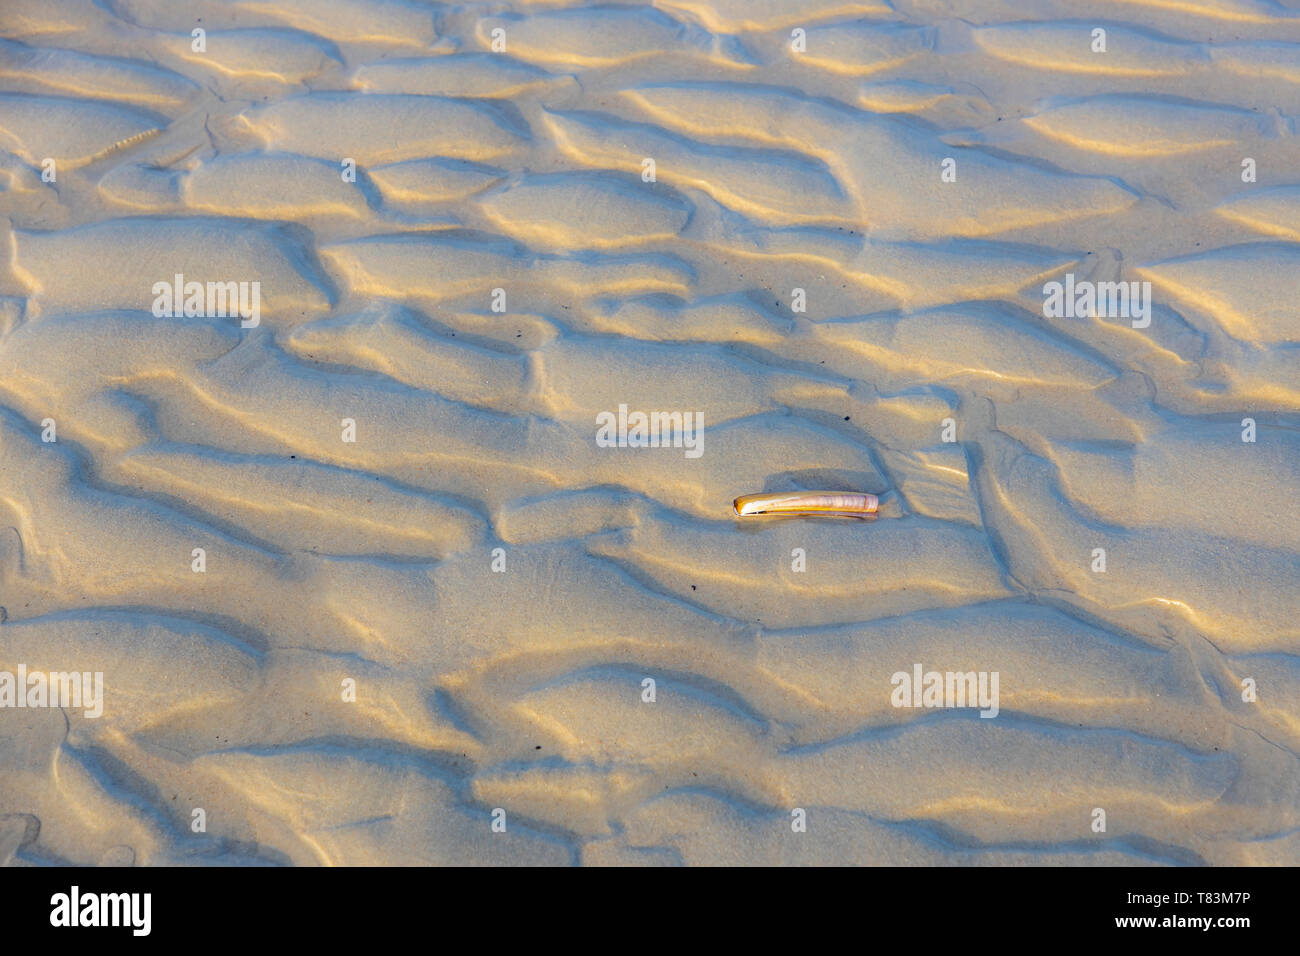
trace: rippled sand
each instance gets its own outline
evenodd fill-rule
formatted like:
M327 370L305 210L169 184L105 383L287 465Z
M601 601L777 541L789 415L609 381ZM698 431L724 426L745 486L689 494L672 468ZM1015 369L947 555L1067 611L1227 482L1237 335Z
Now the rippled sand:
M1100 0L1087 14L1067 0L680 0L610 6L355 0L4 0L0 65L0 671L103 672L102 716L74 707L0 707L0 861L11 863L565 864L1300 864L1300 4L1292 0ZM876 521L733 518L737 494L798 489L856 490L881 497ZM923 671L998 673L998 710L896 707L894 676ZM598 445L597 419L620 408L700 415L701 451ZM155 284L184 280L259 283L257 325L232 314L155 315ZM1044 315L1045 285L1150 282L1148 316Z

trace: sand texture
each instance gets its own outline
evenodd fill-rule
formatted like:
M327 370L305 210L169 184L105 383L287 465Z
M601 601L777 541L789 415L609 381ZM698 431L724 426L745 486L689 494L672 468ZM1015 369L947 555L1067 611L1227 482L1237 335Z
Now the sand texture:
M0 864L729 864L1300 864L1300 0L677 0L599 5L552 0L451 4L412 0L0 0L0 671L103 673L102 707L0 705ZM735 518L735 496L805 488L879 495L877 519ZM893 675L925 671L998 674L997 715L968 706L897 707ZM597 423L620 409L699 416L698 447L606 447ZM1149 314L1045 313L1048 285L1150 283ZM156 304L178 274L187 282L257 284L257 311Z

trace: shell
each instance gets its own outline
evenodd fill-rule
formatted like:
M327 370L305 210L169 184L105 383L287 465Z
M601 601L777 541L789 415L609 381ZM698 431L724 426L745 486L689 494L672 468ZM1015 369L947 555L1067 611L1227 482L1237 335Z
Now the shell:
M878 499L876 495L863 493L824 491L812 491L778 494L759 494L743 495L735 499L733 506L736 516L747 517L761 515L812 515L862 517L876 514Z

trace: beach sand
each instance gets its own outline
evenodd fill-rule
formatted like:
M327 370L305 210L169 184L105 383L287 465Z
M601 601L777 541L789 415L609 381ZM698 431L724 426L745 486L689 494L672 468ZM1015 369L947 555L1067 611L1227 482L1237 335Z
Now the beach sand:
M675 0L611 5L332 0L5 0L0 17L0 821L0 863L26 864L533 864L1296 865L1300 856L1300 2L1273 0L1024 0ZM876 519L736 518L736 495L803 490L864 491L881 499ZM102 674L99 702L23 698L23 674ZM675 414L683 424L652 448L601 440L601 422L635 427L637 412ZM922 693L931 671L997 690L995 707ZM1079 289L1110 290L1104 305L1076 308Z

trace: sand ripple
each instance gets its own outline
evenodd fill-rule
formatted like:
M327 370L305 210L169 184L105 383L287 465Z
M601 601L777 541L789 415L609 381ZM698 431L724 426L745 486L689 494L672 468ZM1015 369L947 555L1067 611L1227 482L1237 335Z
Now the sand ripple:
M653 3L440 5L417 0L12 0L0 58L0 670L104 672L103 716L72 707L0 709L0 863L556 863L1293 864L1300 862L1300 168L1300 17L1264 0L1108 2L1095 26L1065 0L657 0ZM876 521L734 521L736 494L804 488L849 488L881 497ZM598 447L596 416L623 406L702 415L703 451ZM999 672L999 712L894 707L892 676L924 670ZM1149 324L1128 315L1043 313L1045 282L1151 283ZM154 313L155 283L258 282L260 315Z

